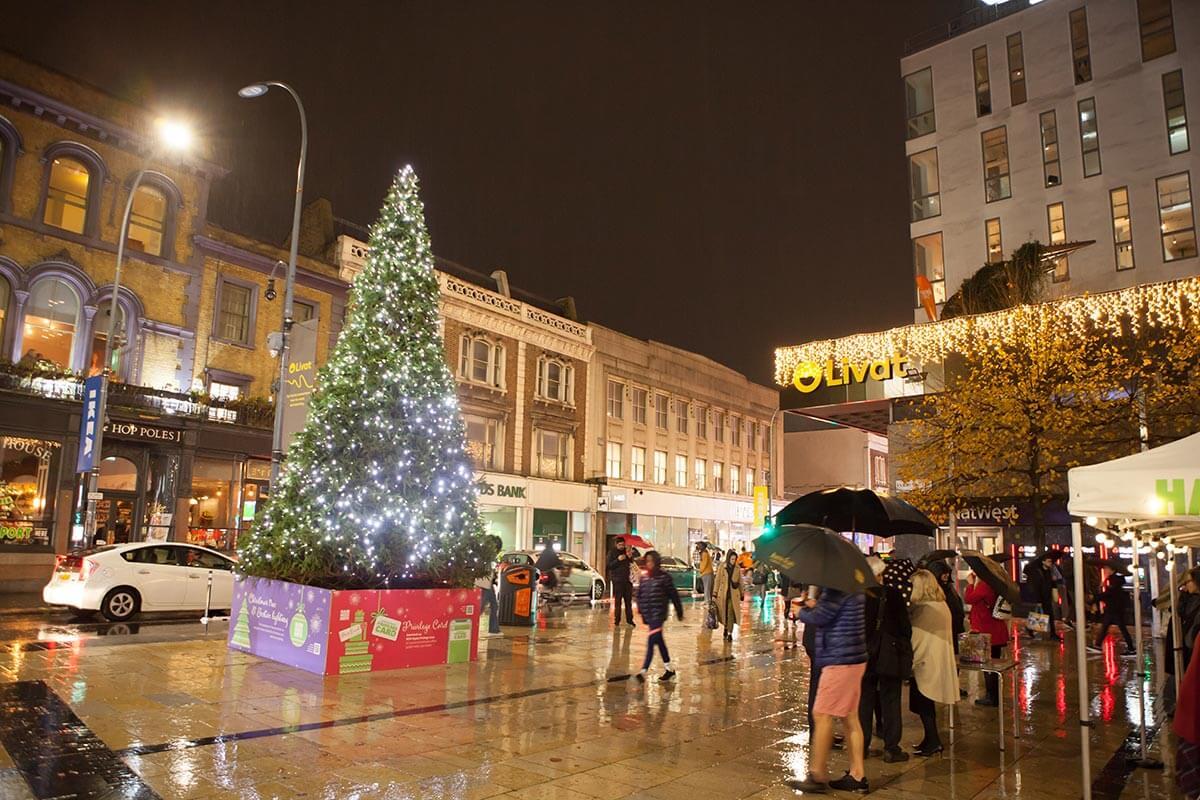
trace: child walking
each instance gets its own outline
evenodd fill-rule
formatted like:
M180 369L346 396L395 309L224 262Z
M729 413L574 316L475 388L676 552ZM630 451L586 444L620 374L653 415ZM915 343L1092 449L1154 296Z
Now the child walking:
M682 605L671 576L661 569L661 558L656 550L646 552L644 559L646 567L637 589L637 603L639 611L650 631L647 642L647 649L642 668L636 675L638 682L645 682L647 671L652 663L655 646L659 650L666 669L659 681L670 681L675 675L663 634L663 629L668 612L668 602L672 603L678 620L684 619Z

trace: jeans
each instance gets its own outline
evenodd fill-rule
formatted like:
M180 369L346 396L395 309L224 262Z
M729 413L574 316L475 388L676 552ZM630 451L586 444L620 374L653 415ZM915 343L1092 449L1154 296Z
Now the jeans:
M486 588L481 590L481 613L490 607L489 618L489 633L501 633L498 615L498 606L495 588Z
M869 745L873 731L873 724L876 711L878 711L880 723L880 733L886 750L895 750L900 748L902 732L901 705L902 679L888 676L882 676L868 670L864 674L858 714L864 734L864 741Z
M661 627L650 633L647 642L647 649L642 668L643 673L649 669L652 662L655 647L657 647L665 665L670 669L670 659L668 650L665 641Z
M620 623L622 602L625 606L625 617L627 622L633 624L632 599L632 582L613 580L612 585L612 595L614 623Z
M702 585L705 605L706 609L708 603L712 601L713 597L714 575L713 573L708 573L700 576Z

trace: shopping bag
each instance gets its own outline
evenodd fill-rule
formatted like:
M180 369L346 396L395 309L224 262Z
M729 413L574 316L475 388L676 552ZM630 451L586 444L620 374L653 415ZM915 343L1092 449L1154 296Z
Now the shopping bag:
M707 605L704 626L708 629L715 629L718 627L717 616L717 610L716 601L710 600Z
M959 635L959 662L966 664L982 664L990 660L991 648L991 638L990 634L971 632Z
M1048 633L1050 621L1049 615L1041 611L1039 606L1039 610L1030 612L1026 619L1026 630L1032 633Z

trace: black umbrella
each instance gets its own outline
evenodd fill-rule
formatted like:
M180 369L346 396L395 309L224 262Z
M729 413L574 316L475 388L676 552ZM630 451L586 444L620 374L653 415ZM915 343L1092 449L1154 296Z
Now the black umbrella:
M997 561L985 556L979 551L965 550L960 554L973 571L1000 596L1012 603L1020 602L1020 591L1018 586L1012 581L1007 572Z
M997 563L1006 563L1015 557L1010 553L997 552L988 555L987 557L991 560Z
M864 554L852 543L839 534L826 528L802 524L781 526L776 530L755 540L754 561L765 563L781 572L795 583L819 586L849 592L860 592L878 585Z
M951 549L939 549L931 551L920 557L920 563L927 564L938 561L955 558L959 553Z
M923 513L907 502L866 489L852 489L844 487L809 493L790 503L773 518L777 525L805 524L822 526L840 531L863 533L887 537L903 534L933 536L937 526Z

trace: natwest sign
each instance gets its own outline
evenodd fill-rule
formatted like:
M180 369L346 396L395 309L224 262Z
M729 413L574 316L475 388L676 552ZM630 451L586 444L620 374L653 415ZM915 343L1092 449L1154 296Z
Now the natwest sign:
M104 424L104 434L118 437L167 442L182 442L183 433L181 429L161 427L138 422L117 421Z

